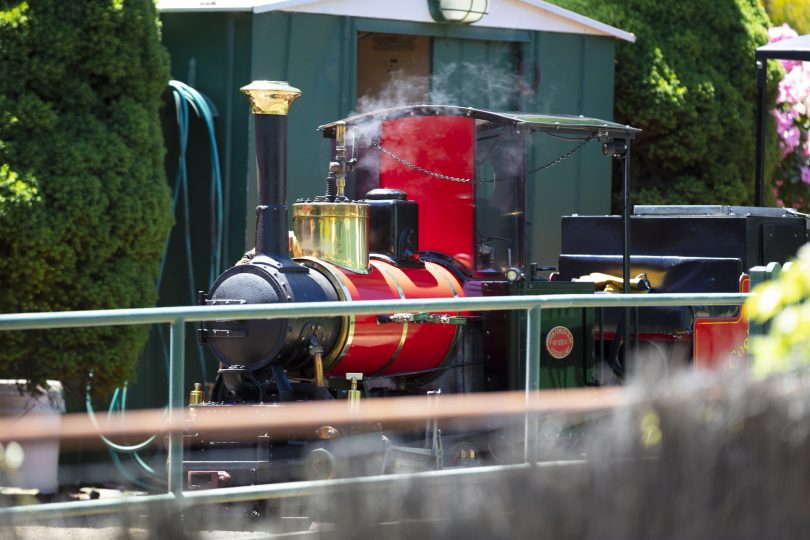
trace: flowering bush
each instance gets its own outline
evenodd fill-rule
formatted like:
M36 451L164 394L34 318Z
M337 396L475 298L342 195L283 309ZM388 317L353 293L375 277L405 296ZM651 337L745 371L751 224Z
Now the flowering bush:
M770 321L770 327L767 335L752 336L750 347L753 358L752 371L755 376L762 377L799 368L807 368L810 363L810 243L801 248L795 260L785 267L778 276L757 286L753 292L758 293L749 298L746 305L750 319L754 322L762 323Z
M774 113L781 151L781 159L776 168L774 178L774 196L778 205L806 211L810 210L810 197L808 193L810 182L810 119L808 112L810 108L810 62L781 60L786 73L779 85ZM769 41L773 43L782 40L797 37L797 33L786 24L769 29Z

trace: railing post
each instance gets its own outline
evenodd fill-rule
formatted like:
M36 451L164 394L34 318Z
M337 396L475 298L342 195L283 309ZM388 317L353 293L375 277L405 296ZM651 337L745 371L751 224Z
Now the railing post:
M536 414L529 411L528 407L534 392L539 390L540 384L541 330L541 307L538 305L527 310L526 344L525 375L525 400L527 408L525 418L524 441L524 459L527 463L536 461L538 431L539 427Z
M184 404L184 370L185 348L185 320L181 318L171 323L170 332L170 353L169 364L170 368L169 383L169 398L168 402L170 419L178 415ZM168 490L176 496L181 496L183 489L183 469L182 465L183 453L183 432L173 432L169 434L168 477Z
M778 278L782 270L782 266L776 262L772 262L765 266L756 266L749 269L750 283L750 289L752 290L763 282ZM753 322L749 317L749 336L764 335L768 333L770 322L760 323Z

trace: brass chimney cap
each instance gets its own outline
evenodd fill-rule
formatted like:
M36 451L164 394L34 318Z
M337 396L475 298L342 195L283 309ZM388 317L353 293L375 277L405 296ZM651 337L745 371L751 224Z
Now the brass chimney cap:
M254 81L239 90L247 96L251 104L252 114L259 114L287 115L291 104L295 99L301 95L301 91L291 86L285 81L273 81L260 80Z

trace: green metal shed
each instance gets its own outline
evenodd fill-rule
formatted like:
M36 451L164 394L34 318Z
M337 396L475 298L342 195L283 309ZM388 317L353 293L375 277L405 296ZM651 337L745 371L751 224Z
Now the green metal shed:
M614 49L616 40L635 41L631 34L540 0L474 0L488 6L481 20L471 24L436 22L432 16L445 0L381 1L377 0L163 0L158 3L162 21L163 40L171 55L172 77L193 86L210 98L218 112L216 127L223 178L225 208L224 265L232 264L254 241L255 167L248 107L238 88L256 79L286 80L302 90L302 96L292 107L289 119L289 201L322 193L329 147L315 127L372 107L420 103L439 103L501 110L582 115L612 120L614 96ZM559 248L560 216L573 213L603 214L610 212L611 164L596 144L588 144L571 158L534 176L530 193L533 216L530 259L544 265L556 264ZM207 289L210 227L209 208L207 195L209 154L201 144L203 127L191 126L188 159L191 223L187 231L179 219L180 235L190 235L194 271L188 270L177 253L185 249L177 233L172 240L160 298L163 305L189 304L189 290ZM538 139L532 155L533 168L553 160L574 147L571 142L547 137ZM160 381L159 367L142 368L138 379ZM176 156L175 142L169 141L169 178L173 178ZM207 378L196 372L193 361L188 365L194 380L210 379L215 366L209 361Z

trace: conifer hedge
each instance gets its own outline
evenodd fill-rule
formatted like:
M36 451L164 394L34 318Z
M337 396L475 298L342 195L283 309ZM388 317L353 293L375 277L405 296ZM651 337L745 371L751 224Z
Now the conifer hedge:
M631 163L634 202L644 204L752 204L754 196L756 84L755 49L767 42L767 17L757 0L551 0L556 4L636 34L637 42L617 44L615 113L617 120L643 129L644 133L634 145ZM772 61L769 74L772 104L780 68ZM771 118L771 126L767 130L769 155L776 157L776 138Z
M169 78L167 53L160 42L153 0L34 0L0 2L0 240L0 313L141 307L155 305L155 282L164 241L172 223L171 203L163 166L164 149L159 120L160 97ZM116 327L46 331L0 332L0 378L22 378L36 383L46 379L60 379L70 393L82 392L92 370L94 391L103 394L133 375L137 354L147 336L146 327Z

